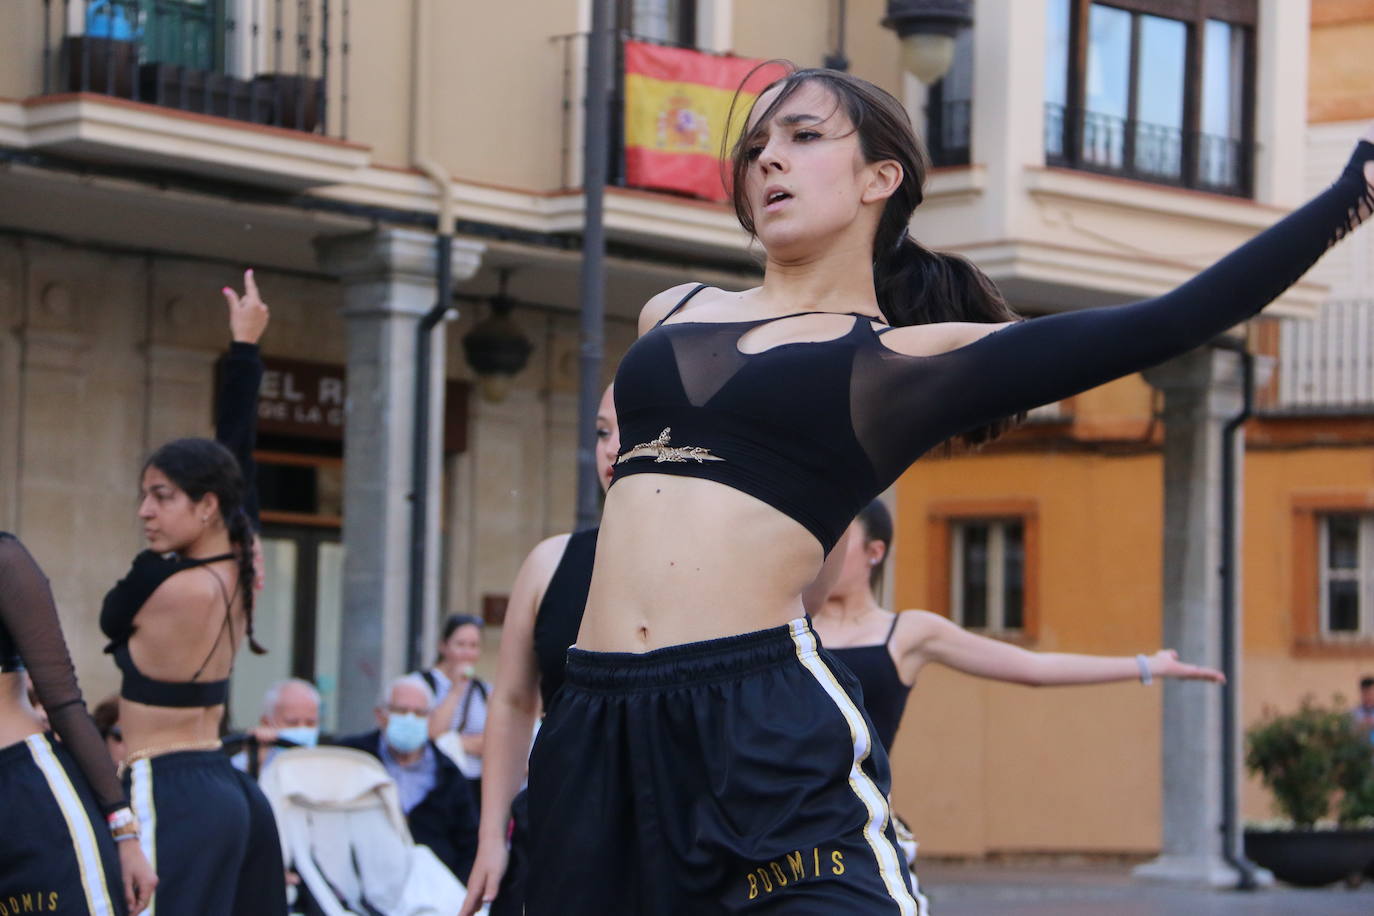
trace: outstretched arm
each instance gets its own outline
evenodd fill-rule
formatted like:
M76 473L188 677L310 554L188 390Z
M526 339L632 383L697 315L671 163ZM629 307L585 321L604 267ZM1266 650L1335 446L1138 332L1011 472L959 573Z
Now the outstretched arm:
M942 616L924 611L903 612L894 637L900 658L899 666L904 680L911 682L923 664L934 662L980 678L1033 686L1055 686L1095 684L1135 680L1142 676L1136 657L1117 657L1062 653L1037 653L994 639L971 633ZM1174 650L1160 650L1146 659L1152 677L1223 681L1222 672L1181 662Z
M893 330L882 338L887 347L919 358L903 370L919 376L905 381L919 383L932 420L922 432L921 452L954 434L1042 404L1053 402L1192 350L1253 315L1295 282L1329 247L1358 225L1374 204L1374 143L1362 139L1343 173L1331 187L1177 289L1156 298L1129 304L1068 312L993 328L961 325L967 345L945 350L960 337L947 329L913 327ZM942 334L937 345L929 335Z

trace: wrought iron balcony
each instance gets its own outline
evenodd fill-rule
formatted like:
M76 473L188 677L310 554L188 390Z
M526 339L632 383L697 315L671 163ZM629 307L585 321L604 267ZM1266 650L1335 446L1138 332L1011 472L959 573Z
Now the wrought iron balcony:
M110 96L253 123L339 137L346 135L349 0L265 0L44 0L43 86L45 95L76 92ZM329 110L331 97L338 103L337 115Z
M1267 412L1285 414L1374 414L1374 335L1374 300L1330 301L1323 304L1316 318L1310 320L1284 319L1279 323L1277 384L1262 406Z
M932 165L937 167L969 165L971 161L971 124L972 102L968 100L950 100L927 105L927 133L925 138Z
M1045 148L1047 164L1150 182L1245 197L1251 195L1254 145L1246 141L1131 120L1050 103L1045 108Z

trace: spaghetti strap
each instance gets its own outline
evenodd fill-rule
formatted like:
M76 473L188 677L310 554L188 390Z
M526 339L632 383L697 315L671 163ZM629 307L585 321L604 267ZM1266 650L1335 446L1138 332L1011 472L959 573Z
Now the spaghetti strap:
M237 591L237 583L234 593L230 594L220 577L211 570L206 570L212 577L218 586L225 603L225 616L224 621L208 653L200 666L190 679L192 683L197 682L200 676L205 670L226 630L229 632L231 645L231 665L234 652L233 640L234 636L232 621L232 603ZM231 554L224 557L233 557Z
M707 288L708 284L698 284L678 301L655 325L655 327L662 324L669 318L677 312L690 300L703 289Z
M901 612L899 611L895 613L888 633L884 641L885 646L889 644L894 633L895 633L895 629L899 620Z

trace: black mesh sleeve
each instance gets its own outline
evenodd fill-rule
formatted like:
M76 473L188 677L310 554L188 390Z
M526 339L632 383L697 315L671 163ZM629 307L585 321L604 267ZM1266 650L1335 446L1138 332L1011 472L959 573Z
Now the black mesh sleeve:
M1228 328L1250 318L1300 278L1330 246L1354 229L1374 205L1374 196L1362 169L1374 156L1374 145L1361 141L1339 179L1331 187L1177 289L1153 299L1032 319L1001 329L968 346L933 357L908 357L888 351L875 358L878 365L857 367L854 404L856 432L883 478L898 472L926 450L960 432L1039 405L1050 403L1155 365L1200 346Z
M8 630L31 677L36 695L45 709L51 725L84 774L106 814L127 804L108 750L84 704L61 628L48 580L23 545L14 536L0 535L0 622Z
M260 529L256 465L252 454L256 445L258 400L264 370L258 345L234 341L222 364L222 380L216 410L216 439L234 454L240 465L246 484L245 507L255 531Z

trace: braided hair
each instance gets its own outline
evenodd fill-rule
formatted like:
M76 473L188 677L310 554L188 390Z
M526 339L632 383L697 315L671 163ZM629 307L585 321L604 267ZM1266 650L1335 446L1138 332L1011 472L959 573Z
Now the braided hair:
M253 614L255 569L252 545L254 532L245 507L246 485L238 463L233 454L219 442L203 438L181 438L164 444L151 455L143 468L155 467L164 474L193 501L200 501L209 493L214 493L238 563L238 574L235 592L241 594L245 611L246 635L252 652L261 655L267 652L253 636Z

